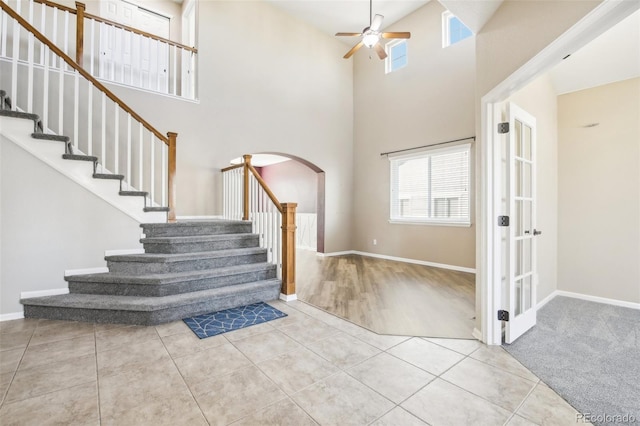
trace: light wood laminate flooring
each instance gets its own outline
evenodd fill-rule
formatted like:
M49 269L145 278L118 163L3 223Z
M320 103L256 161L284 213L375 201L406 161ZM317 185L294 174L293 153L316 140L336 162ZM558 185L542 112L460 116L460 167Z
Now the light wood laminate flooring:
M297 250L296 292L299 299L312 305L362 326L380 334L454 338L471 338L475 322L475 274L356 255L349 255L330 257L319 257L314 251Z

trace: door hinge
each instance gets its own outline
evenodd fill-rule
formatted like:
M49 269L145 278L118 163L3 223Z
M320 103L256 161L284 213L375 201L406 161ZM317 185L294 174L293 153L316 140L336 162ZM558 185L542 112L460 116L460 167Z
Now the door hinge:
M498 320L501 321L509 321L509 312L505 310L498 310Z
M509 216L498 216L498 226L504 227L508 227L509 225Z
M503 123L498 123L498 125L497 130L499 134L504 134L509 133L509 122L501 122Z

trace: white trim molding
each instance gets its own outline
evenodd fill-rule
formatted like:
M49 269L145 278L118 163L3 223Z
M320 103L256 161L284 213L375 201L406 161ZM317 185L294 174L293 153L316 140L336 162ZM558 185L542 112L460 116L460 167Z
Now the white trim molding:
M13 320L22 319L24 318L24 312L14 312L16 313L0 314L0 322Z
M420 265L433 267L475 274L476 270L473 268L438 263L407 258L386 255L352 250L344 251L328 253L316 253L320 257L329 257L345 255L359 255L361 256L377 258L394 261Z
M92 274L101 273L105 273L109 272L108 268L106 267L94 267L96 268L76 269L70 270L66 270L64 271L64 275L65 277L70 276L81 275Z
M25 299L39 297L59 295L68 294L69 292L69 288L59 288L57 289L53 289L37 291L21 292L21 299Z
M195 215L196 216L176 216L176 220L178 221L195 220L221 220L225 218L221 215L203 215L199 216Z
M638 310L640 310L640 303L636 303L632 302L589 295L565 291L560 290L556 290L551 296L561 296L584 300L599 303L607 304L622 307ZM539 302L538 309L541 307ZM541 303L545 301L543 300Z
M109 250L105 250L104 255L105 257L110 256L122 255L137 254L144 254L145 252L143 248L137 248L133 249L123 249ZM141 238L145 238L143 235ZM76 275L78 274L73 274Z
M298 300L297 296L296 294L286 295L282 293L281 293L279 297L280 300L287 302Z

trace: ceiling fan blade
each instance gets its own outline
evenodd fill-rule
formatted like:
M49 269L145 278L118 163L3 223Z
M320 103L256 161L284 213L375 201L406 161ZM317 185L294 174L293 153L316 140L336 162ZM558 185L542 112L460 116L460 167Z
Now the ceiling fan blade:
M382 37L386 39L409 39L411 36L410 32L382 32Z
M351 50L347 52L343 58L346 59L350 58L355 52L363 46L363 42L361 41L355 45Z
M382 23L384 16L377 13L374 17L370 26L371 31L379 31L382 25Z
M336 36L360 36L363 34L361 33L353 33L343 32L339 32L334 35Z
M381 43L376 43L378 44L374 45L374 49L378 55L381 60L386 58L387 56L386 52L380 44Z

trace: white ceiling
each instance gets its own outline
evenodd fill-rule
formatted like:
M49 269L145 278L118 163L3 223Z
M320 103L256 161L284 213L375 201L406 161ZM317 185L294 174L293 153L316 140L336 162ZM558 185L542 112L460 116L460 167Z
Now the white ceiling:
M550 72L551 79L557 94L568 93L640 76L640 11L637 11L606 32L601 35L563 61Z

